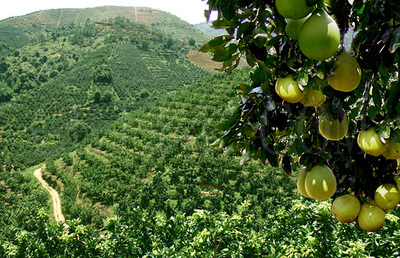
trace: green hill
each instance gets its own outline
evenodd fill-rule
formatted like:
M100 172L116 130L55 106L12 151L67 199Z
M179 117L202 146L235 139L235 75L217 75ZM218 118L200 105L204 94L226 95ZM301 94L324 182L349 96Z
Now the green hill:
M79 9L60 9L44 10L32 13L27 15L10 18L0 21L0 56L9 54L16 49L31 43L42 42L53 35L55 30L62 30L71 26L83 25L87 22L94 23L98 26L104 26L109 27L116 24L125 30L126 22L143 26L147 29L146 33L162 35L161 37L168 37L178 41L190 42L191 46L199 46L208 41L210 37L199 30L195 27L173 15L163 11L142 7L128 7L106 6L102 7ZM195 54L194 63L196 61L201 54ZM204 67L209 70L208 63ZM204 66L203 61L198 64ZM207 58L209 64L211 58Z
M32 13L24 16L10 18L0 22L0 25L25 26L64 26L72 24L81 24L89 20L93 22L106 22L121 17L135 23L143 24L166 35L185 40L194 39L198 42L204 43L210 38L202 33L193 26L171 14L163 11L144 7L129 7L105 6L101 7L80 9L60 9L44 10Z
M9 165L21 168L35 164L55 150L54 146L70 145L74 140L81 140L81 136L72 136L75 127L90 131L104 126L106 122L115 120L121 112L127 112L134 109L147 99L155 99L161 94L191 84L210 75L205 70L195 64L189 59L189 55L196 47L181 39L177 39L152 29L145 25L132 22L120 17L109 21L105 24L87 21L83 24L75 24L57 27L46 27L47 35L40 40L15 49L10 55L3 57L0 61L0 113L3 118L0 122L0 131L3 139L2 143L15 149ZM33 151L27 160L24 151Z

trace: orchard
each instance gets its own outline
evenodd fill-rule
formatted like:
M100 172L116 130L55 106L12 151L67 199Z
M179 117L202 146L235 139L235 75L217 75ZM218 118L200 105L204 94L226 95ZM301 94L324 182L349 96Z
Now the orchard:
M254 159L281 168L290 175L303 168L298 176L297 184L299 192L307 197L322 200L332 199L332 213L340 222L347 223L356 221L361 229L368 231L377 231L384 225L385 211L396 207L400 201L400 179L398 175L398 160L400 156L400 85L399 81L400 41L400 6L397 0L330 0L208 0L209 9L206 15L216 10L219 18L212 23L214 28L226 30L226 35L215 37L199 50L213 54L213 60L222 63L221 72L231 73L243 61L251 67L251 82L234 85L240 101L229 119L218 127L224 132L214 145L224 149L226 153L241 152L242 164Z

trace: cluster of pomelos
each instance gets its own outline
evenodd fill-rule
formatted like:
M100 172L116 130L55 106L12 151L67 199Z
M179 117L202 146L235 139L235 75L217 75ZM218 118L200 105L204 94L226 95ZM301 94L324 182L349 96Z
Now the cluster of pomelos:
M325 10L307 5L306 0L275 0L277 10L286 20L287 24L285 30L288 37L298 41L301 52L308 58L318 61L324 61L334 57L339 48L341 40L340 31L335 21ZM396 178L397 186L387 183L380 186L376 189L375 198L367 203L361 204L356 196L348 194L337 197L333 202L332 211L335 217L343 223L348 223L357 219L360 228L367 231L376 231L382 227L385 219L385 210L393 209L400 201L400 180ZM298 177L297 186L302 195L319 200L325 200L331 198L336 190L336 178L330 167L317 165L308 171L304 169ZM334 63L332 74L327 77L327 82L335 91L350 92L356 89L361 81L362 71L355 57L343 50ZM303 87L299 86L294 74L282 78L278 78L275 84L275 90L278 96L289 103L295 103L299 102L305 105L318 108L326 99L320 88L309 85ZM384 143L374 127L367 130L361 130L358 135L357 142L360 148L366 153L373 156L383 155L386 159L400 159L400 131L395 131ZM319 117L318 127L320 134L326 139L335 141L343 139L347 135L349 123L346 113L339 119L326 112Z
M324 61L333 57L338 50L341 40L340 31L335 21L325 10L316 8L313 12L314 6L307 6L306 0L275 0L277 11L286 18L287 22L285 30L288 36L293 39L298 41L301 52L308 58L319 61ZM327 82L335 91L348 92L355 90L361 82L362 71L355 57L343 50L336 60L333 68L333 72L327 78ZM309 84L305 86L303 90L296 80L294 75L289 75L283 78L278 78L275 84L275 91L282 99L290 103L295 103L300 102L307 106L314 107L318 107L325 101L325 97L321 90L321 87L316 87ZM329 140L339 140L345 137L348 131L349 122L346 115L340 119L331 116L331 114L325 113L319 118L319 130L322 136Z
M385 217L385 211L393 209L400 203L400 177L395 177L396 185L389 183L382 184L375 191L374 199L366 203L362 204L356 196L351 194L346 194L338 196L332 203L332 213L337 220L343 223L350 223L356 220L360 228L366 231L377 231L384 225ZM322 166L316 165L308 172L305 168L299 175L297 181L297 188L302 195L319 200L327 200L335 193L337 184L335 175L332 172L327 166Z

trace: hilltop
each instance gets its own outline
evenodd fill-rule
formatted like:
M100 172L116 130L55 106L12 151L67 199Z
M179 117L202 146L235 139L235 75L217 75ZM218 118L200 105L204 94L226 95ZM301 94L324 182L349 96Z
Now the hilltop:
M125 18L132 22L139 23L160 31L167 35L182 39L194 39L198 42L204 43L210 38L206 34L202 33L193 26L188 23L169 13L163 11L145 7L129 7L105 6L103 7L77 9L55 9L38 11L27 15L11 18L1 21L0 25L35 26L64 26L72 24L83 24L88 20L98 22L108 21L120 17Z

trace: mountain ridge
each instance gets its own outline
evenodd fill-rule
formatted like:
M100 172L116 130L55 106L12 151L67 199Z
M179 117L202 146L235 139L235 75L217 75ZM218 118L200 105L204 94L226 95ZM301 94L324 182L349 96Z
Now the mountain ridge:
M164 32L169 35L179 37L184 34L184 38L193 38L198 42L204 42L208 41L210 37L196 29L194 26L172 14L164 11L146 7L132 7L110 6L100 6L102 7L80 8L68 8L41 10L21 16L11 17L4 20L0 21L0 25L29 26L65 26L73 23L78 24L84 23L89 19L90 21L99 22L105 21L119 17L123 17L133 22L142 24ZM188 30L190 30L190 37L189 35Z

